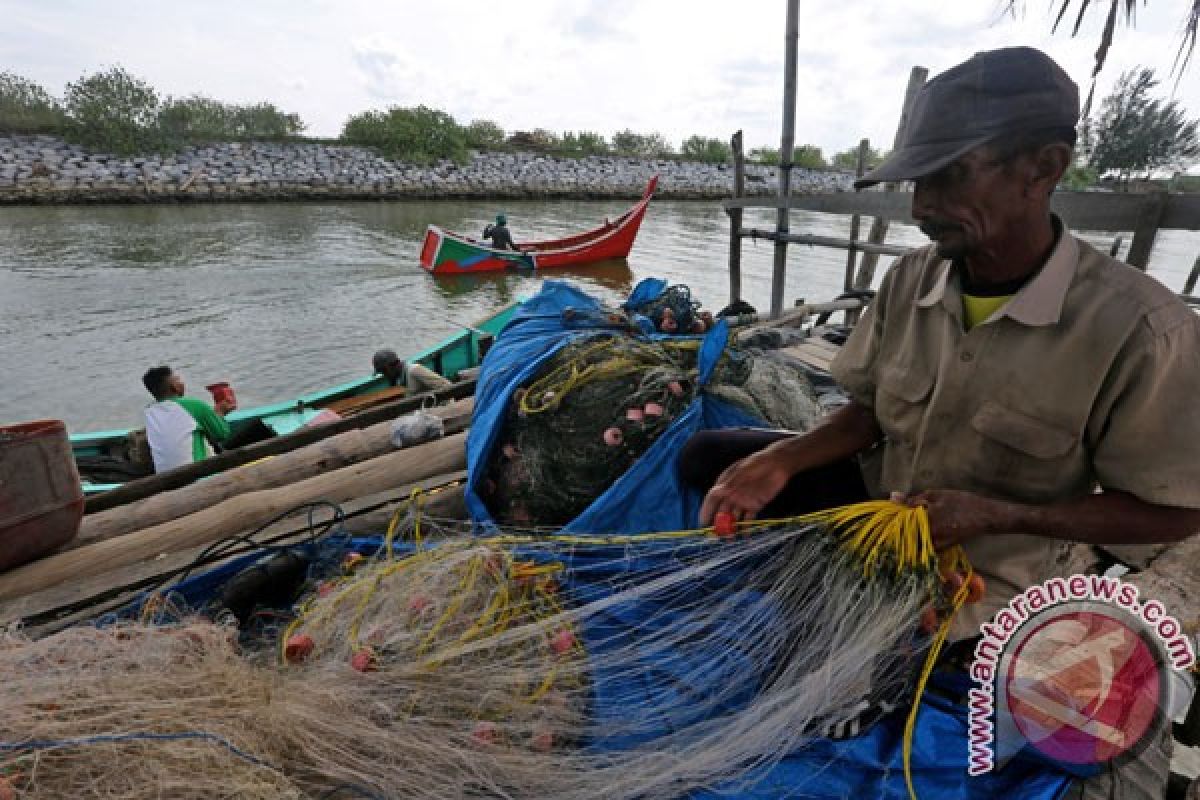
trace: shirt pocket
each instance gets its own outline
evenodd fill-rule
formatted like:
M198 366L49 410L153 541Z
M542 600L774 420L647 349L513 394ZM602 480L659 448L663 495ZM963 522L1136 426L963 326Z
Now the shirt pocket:
M881 369L876 396L876 418L881 428L892 443L909 447L913 446L921 427L935 377L929 372L914 365L890 366Z
M1079 437L1056 424L989 400L984 402L970 420L970 426L980 437L980 445L974 456L975 465L971 472L977 481L1001 493L1031 500L1056 497L1065 486L1078 478L1075 461Z

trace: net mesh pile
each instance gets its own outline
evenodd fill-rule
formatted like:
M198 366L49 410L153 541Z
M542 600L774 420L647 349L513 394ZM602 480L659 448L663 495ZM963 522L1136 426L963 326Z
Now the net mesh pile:
M699 339L646 340L617 332L581 335L545 362L535 377L513 395L480 492L496 520L504 524L565 524L577 516L623 474L696 399ZM814 425L820 413L812 387L799 371L766 357L751 357L727 350L705 390L774 426L802 432Z
M733 537L709 529L628 536L575 536L535 529L508 529L485 539L448 536L430 544L431 521L412 516L398 527L415 543L402 553L389 546L301 599L277 639L239 648L236 629L194 618L164 627L129 621L109 628L75 628L35 642L10 631L0 641L0 697L5 713L0 775L22 798L281 797L459 797L620 798L684 796L703 787L736 788L876 698L910 699L927 651L941 640L921 627L923 610L947 606L922 510L880 503L791 520L745 524Z

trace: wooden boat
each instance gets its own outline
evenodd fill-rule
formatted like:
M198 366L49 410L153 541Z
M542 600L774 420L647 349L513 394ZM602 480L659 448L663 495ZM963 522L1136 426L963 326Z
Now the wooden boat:
M427 229L420 256L421 267L437 275L491 272L514 269L536 270L576 266L600 261L625 258L631 250L659 178L655 175L648 183L641 199L616 219L584 233L561 239L517 244L518 251L500 250L468 237L431 225Z
M264 424L274 435L283 436L298 431L325 411L333 411L342 417L362 412L402 396L405 389L390 387L382 376L373 375L300 396L294 400L233 412L226 417L235 435L250 425ZM114 489L126 482L151 474L153 470L148 461L148 453L140 452L138 437L129 430L110 430L72 435L70 441L86 495L93 495ZM419 363L452 380L459 378L462 373L478 366L491 341L507 323L516 308L513 303L472 326L466 327L430 348L409 357L410 362Z

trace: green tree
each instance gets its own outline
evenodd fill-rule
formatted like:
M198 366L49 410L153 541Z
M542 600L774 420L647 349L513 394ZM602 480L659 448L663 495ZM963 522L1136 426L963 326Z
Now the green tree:
M751 149L748 153L749 160L765 165L770 165L772 166L780 164L779 149L765 146Z
M465 132L468 146L479 149L494 149L504 144L505 138L505 131L496 122L489 120L474 120L466 127Z
M1189 121L1177 102L1151 97L1151 92L1158 84L1152 69L1141 67L1123 73L1109 96L1105 98L1098 113L1084 122L1080 132L1080 153L1085 164L1101 175L1112 174L1125 186L1134 175L1149 175L1160 170L1183 170L1200 159L1200 137L1197 120Z
M63 105L69 118L64 133L73 141L91 147L106 149L118 154L131 154L162 149L167 144L158 125L159 99L153 87L132 75L118 65L82 78L66 85Z
M60 132L65 122L65 116L60 106L42 86L28 79L10 72L0 72L0 130L18 133L45 133Z
M805 144L796 146L793 153L793 163L798 167L810 169L826 169L828 165L819 146Z
M837 153L831 159L831 167L854 172L857 168L858 160L858 147L854 147ZM885 154L875 148L868 147L865 160L866 169L874 168L883 161Z
M277 139L297 136L302 133L306 126L297 114L284 112L269 102L263 102L251 105L230 105L231 127L230 135L236 138L261 139Z
M560 150L567 155L578 156L601 155L607 154L610 150L609 145L604 136L598 133L586 131L573 132L567 131L561 136Z
M367 111L350 117L344 125L341 137L348 144L375 147L386 156L415 163L427 163L443 158L464 162L467 157L467 139L465 130L448 113L423 106L412 108L391 108L386 111Z
M673 155L673 150L671 146L661 134L639 134L627 129L613 135L612 139L613 149L616 153L623 155L648 158Z
M693 135L683 142L679 153L685 158L698 161L712 163L726 163L732 159L732 147L722 139L705 137L697 135Z
M202 139L215 140L229 136L232 125L230 110L227 105L216 100L199 95L194 95L184 98L170 98L163 105L158 114L158 123L164 134L170 138L178 140Z

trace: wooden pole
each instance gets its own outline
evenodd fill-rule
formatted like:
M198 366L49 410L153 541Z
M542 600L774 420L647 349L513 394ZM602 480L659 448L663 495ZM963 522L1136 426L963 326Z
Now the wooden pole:
M855 288L855 269L858 251L857 249L848 249L845 273L843 284L843 291L849 293ZM855 172L857 178L861 178L865 171L867 157L869 150L869 141L866 137L860 141ZM849 238L852 242L857 241L860 232L861 216L856 213L851 216L850 234ZM850 326L857 323L860 313L858 309L845 311L845 323Z
M741 264L742 246L740 233L744 214L742 208L728 210L730 221L730 240L729 271L730 287L729 304L731 305L741 299ZM745 163L743 141L743 133L740 129L732 136L731 145L734 164L733 198L742 198L745 194Z
M1200 255L1198 255L1186 281L1182 293L1184 295L1192 295L1197 281L1200 276Z
M386 421L361 430L349 431L282 455L226 472L184 487L159 493L119 508L86 516L77 537L65 549L74 549L186 516L240 494L289 484L395 451L391 438L392 421ZM430 413L443 419L451 434L460 432L470 423L474 400L468 399L431 409Z
M16 598L73 580L86 578L159 556L210 543L263 524L283 512L302 504L321 500L336 503L379 492L406 483L412 483L465 468L465 433L382 456L287 486L242 494L182 518L32 562L0 575L0 601Z
M799 0L788 0L785 39L785 76L782 129L780 155L779 198L785 201L790 194L790 188L794 140L797 75L798 23ZM775 319L782 314L786 271L787 245L786 239L777 239L775 244L770 316ZM789 212L786 207L780 207L777 212L777 233L784 234L789 233Z
M202 478L267 457L281 454L346 431L370 426L428 406L432 403L439 404L473 395L477 384L473 380L461 382L432 394L424 393L383 405L342 420L310 428L303 428L292 433L219 454L207 459L133 481L113 490L89 497L86 502L85 513L90 514L127 504L159 492L184 486Z
M899 121L893 143L893 149L900 147L903 142L905 132L917 94L927 80L928 68L913 66L906 88ZM860 290L870 289L878 262L878 255L867 253L862 259L853 287ZM874 244L884 244L889 224L887 218L875 217L867 241ZM883 189L887 192L896 191L897 185L889 182Z
M1147 195L1138 216L1133 239L1127 259L1127 263L1143 271L1146 270L1156 237L1159 225L1166 207L1167 193L1163 191L1156 191Z

